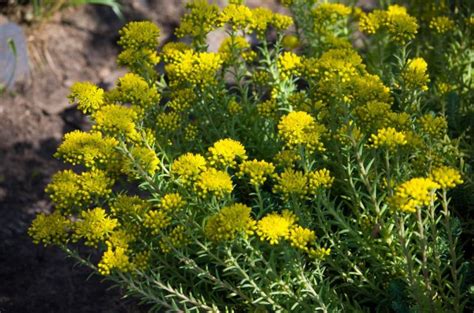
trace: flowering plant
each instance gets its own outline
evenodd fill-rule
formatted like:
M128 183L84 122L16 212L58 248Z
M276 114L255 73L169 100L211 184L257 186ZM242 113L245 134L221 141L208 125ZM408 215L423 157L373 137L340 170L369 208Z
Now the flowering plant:
M69 98L92 121L92 130L67 133L55 156L75 167L55 174L46 190L56 209L51 215L39 214L28 231L36 243L59 245L72 256L158 310L187 311L238 311L365 312L371 309L382 312L462 312L466 305L468 265L463 258L459 243L461 225L450 202L449 191L462 183L470 167L462 151L468 137L450 128L449 95L456 94L458 106L453 116L467 116L472 79L462 57L472 45L458 44L465 36L446 36L447 30L472 31L473 22L460 7L449 18L447 6L433 7L432 16L411 15L403 5L393 5L366 13L353 6L307 0L281 1L292 12L293 18L262 8L251 9L237 0L222 9L203 0L191 1L176 34L191 37L191 43L169 42L157 51L159 29L150 22L131 22L120 31L122 51L117 60L130 71L108 92L86 81L74 84ZM221 27L228 35L217 52L208 52L206 35ZM91 246L100 254L98 262L78 253L77 244ZM450 49L433 51L427 40L434 32ZM430 60L450 60L448 73L430 64ZM359 51L351 45L358 35L363 42ZM410 8L417 14L420 3L412 1ZM164 64L164 71L156 71L157 64Z

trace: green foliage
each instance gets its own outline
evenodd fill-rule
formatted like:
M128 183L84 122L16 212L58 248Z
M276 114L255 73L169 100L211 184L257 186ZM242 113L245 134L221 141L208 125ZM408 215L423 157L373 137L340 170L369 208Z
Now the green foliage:
M466 35L472 28L471 12L435 5L431 16L422 16L416 0L408 6L391 5L366 13L355 7L312 1L284 1L294 18L260 8L251 9L234 0L222 10L201 0L189 3L178 36L191 36L191 43L170 42L157 51L159 29L150 22L132 22L121 30L119 63L130 69L112 90L105 91L87 82L76 83L69 98L92 121L92 131L68 133L55 156L74 165L83 165L81 174L68 170L56 174L46 190L57 210L51 215L39 215L28 231L35 242L59 245L70 255L142 299L155 311L218 312L462 312L469 309L468 294L472 284L472 265L463 257L462 238L466 219L456 210L470 204L464 191L471 188L472 156L465 152L472 147L468 124L454 125L457 120L467 120L472 112L472 78L466 61L473 52ZM223 26L227 36L218 52L208 52L206 34ZM73 241L95 247L102 257L96 265L70 247ZM156 73L155 66L162 63L164 71ZM448 44L430 48L442 39ZM250 45L248 34L256 34ZM361 42L357 49L352 46L353 41ZM447 29L457 34L448 38Z

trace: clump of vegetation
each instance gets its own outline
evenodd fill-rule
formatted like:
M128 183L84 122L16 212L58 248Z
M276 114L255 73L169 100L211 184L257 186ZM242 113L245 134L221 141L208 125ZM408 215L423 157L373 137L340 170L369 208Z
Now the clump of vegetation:
M369 13L345 4L306 0L282 1L291 11L291 17L262 8L252 9L235 0L224 8L199 0L189 2L176 35L190 38L190 43L170 42L157 51L159 30L152 22L131 22L121 30L119 63L130 70L108 92L87 81L74 84L69 100L92 121L92 130L67 133L55 156L74 166L54 175L46 191L56 208L52 214L39 214L28 231L36 243L60 246L70 255L149 304L155 310L189 311L284 312L462 312L468 308L469 269L460 240L463 224L453 203L468 207L473 158L465 152L471 146L467 121L472 114L472 32L474 20L468 7L449 7L444 0L432 6L420 1L383 6ZM207 51L206 34L221 28L228 33L217 53ZM83 244L95 248L102 257L95 263L75 249ZM363 32L363 44L354 49L352 41ZM155 71L158 64L164 65L163 73Z

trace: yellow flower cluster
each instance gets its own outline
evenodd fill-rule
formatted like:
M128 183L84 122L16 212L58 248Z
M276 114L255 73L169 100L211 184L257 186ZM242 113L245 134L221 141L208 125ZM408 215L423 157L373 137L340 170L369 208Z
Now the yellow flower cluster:
M85 132L78 130L76 130L69 133L65 134L63 141L57 150L54 156L62 159L74 165L83 165L88 168L96 168L100 166L106 166L118 159L117 153L115 149L118 145L118 141L116 139L109 137L103 137L100 132Z
M141 73L139 72L144 71L149 75L156 75L153 70L155 65L158 64L160 60L156 51L158 44L158 40L160 33L159 28L151 22L147 21L140 21L136 22L131 22L124 26L119 32L120 36L119 45L124 49L118 57L118 63L121 65L128 66L132 72Z
M323 260L328 256L330 255L331 251L331 249L322 247L323 248L313 248L309 249L308 254L311 257L315 259L322 260Z
M300 73L302 65L302 62L301 57L292 52L284 52L283 54L278 57L277 65L280 75L283 79L288 79Z
M263 240L268 241L271 245L278 244L281 239L289 239L290 233L291 230L297 221L297 217L291 211L287 210L283 210L281 214L276 213L272 213L268 214L258 221L256 227L256 232L262 241Z
M284 199L287 199L291 196L295 196L299 198L303 198L306 195L308 186L307 185L307 178L302 171L296 171L292 169L286 168L281 174L276 177L276 183L273 188L273 192L282 194Z
M245 147L238 141L231 139L227 138L216 141L213 146L208 148L210 154L209 159L209 164L214 165L226 167L235 167L237 159L243 160L247 159Z
M322 169L320 170L314 171L307 173L308 187L308 192L311 193L315 193L322 188L329 188L331 187L333 182L334 182L334 177L332 177L328 169Z
M242 107L237 101L233 100L230 100L227 106L227 111L228 111L230 115L235 115L239 114L243 112L243 108Z
M455 24L453 20L446 16L440 16L434 18L430 21L429 28L435 31L436 33L443 34L454 29L455 28Z
M183 208L186 204L186 202L179 193L170 193L163 195L163 196L160 201L160 208L165 211L168 212L174 212L179 210Z
M269 118L272 119L277 117L277 116L278 105L275 99L270 99L258 104L257 105L257 111L259 115L265 118Z
M298 151L290 150L282 150L277 153L274 158L275 163L284 168L293 168L296 162L300 160L301 160L301 156L296 152Z
M383 128L378 130L377 134L372 134L370 139L372 147L377 148L385 147L390 150L395 150L399 146L407 144L406 136L403 132L399 132L395 129L391 127Z
M104 90L100 88L89 82L76 82L71 87L71 91L68 97L71 103L77 103L77 108L85 114L89 114L95 112L104 105Z
M245 175L248 175L250 179L250 183L255 186L260 186L264 184L267 178L266 176L272 176L275 169L274 164L261 160L262 161L254 160L249 161L244 161L240 166L240 170L238 174L241 177Z
M140 137L135 124L138 118L137 112L131 108L117 104L112 104L110 105L106 105L94 113L92 116L95 122L93 129L99 130L112 136L124 136L127 140L136 141Z
M310 250L310 246L316 241L316 236L314 231L300 226L296 225L290 228L288 238L291 246L308 253Z
M243 204L236 203L229 206L224 207L217 213L211 216L207 221L204 230L206 237L213 241L223 241L235 239L238 234L251 235L255 229L255 222L251 216L251 208Z
M442 116L435 116L431 114L425 114L420 118L420 122L421 128L423 132L431 136L436 137L442 137L445 133L446 135L448 124L446 118Z
M426 61L422 58L409 59L406 66L401 75L407 87L415 89L420 89L424 91L429 90L427 85L430 80L427 71L427 65Z
M120 247L110 248L105 251L98 265L98 271L100 274L105 276L110 275L112 270L116 269L122 272L129 272L133 267L127 254L127 249Z
M224 26L222 25L227 24L235 30L241 29L245 29L251 25L253 21L253 17L251 9L244 5L238 4L230 4L223 9L219 17L219 26Z
M397 5L390 5L386 11L376 10L368 14L362 14L359 23L359 30L368 34L373 34L383 30L387 31L391 38L397 43L402 45L414 38L418 30L418 24L416 18L409 15L404 7Z
M160 100L160 96L156 88L148 84L143 78L136 74L132 73L126 73L123 77L119 78L117 86L116 92L112 93L112 101L116 101L120 102L124 104L129 104L140 107L142 109L149 109L153 107L153 106L157 106Z
M180 26L176 30L175 32L178 37L184 37L185 35L189 35L193 37L201 38L211 31L218 27L217 26L219 15L219 7L215 4L210 4L205 0L195 0L186 4L186 8L190 11L184 15L180 22Z
M300 42L299 38L295 35L285 35L282 40L282 44L285 49L292 50L297 48L300 46Z
M380 128L386 126L386 118L391 110L391 105L387 103L378 101L370 101L364 105L356 107L354 111L358 119L363 123L360 124L370 126L366 128L373 128L371 127Z
M293 148L300 145L304 146L311 151L315 150L324 151L324 147L320 139L325 127L318 124L312 116L305 112L297 111L299 112L292 112L282 117L278 125L278 133L280 137L285 143L286 147Z
M187 50L178 53L176 59L166 65L165 69L170 78L174 80L173 84L186 83L190 83L191 85L204 86L215 83L216 81L215 75L222 65L223 61L219 53L203 52L195 52L192 50Z
M53 213L48 215L41 213L36 216L28 230L28 234L33 240L35 244L41 243L46 246L50 244L58 245L66 242L72 224L70 220L62 215L58 210Z
M160 241L160 249L161 249L163 253L169 253L174 249L182 247L189 243L189 238L187 238L184 226L183 225L179 225L174 228L173 228L169 234Z
M170 63L178 61L182 52L184 52L187 50L193 50L190 46L183 42L169 42L164 45L161 50L161 55L163 59L166 63Z
M160 161L155 152L148 147L134 146L130 148L130 157L124 160L122 168L122 171L131 177L135 177L138 172L138 174L145 173L152 176L158 171Z
M98 170L94 170L80 174L77 174L70 170L64 170L53 175L51 183L49 183L45 190L51 199L56 208L60 210L69 211L76 209L89 204L94 200L98 198L106 198L112 192L111 188L114 182L102 171Z
M391 200L393 206L398 209L404 212L411 213L416 212L417 209L423 206L429 205L433 199L435 190L441 186L430 178L414 178L410 180L399 185L395 190L395 194Z
M197 126L192 124L189 124L185 127L184 132L184 140L188 142L192 142L196 139L198 134L198 130Z
M151 229L152 236L153 235L157 235L161 233L163 229L170 225L171 223L171 217L167 211L161 209L159 210L151 210L146 213L144 221L144 226L150 229Z
M351 12L351 8L350 8L343 4L337 3L322 3L316 7L313 11L313 16L315 28L315 32L320 33L325 32L328 25L333 25L343 18L348 16Z
M430 179L437 183L440 187L445 189L454 188L455 186L464 183L461 177L461 173L456 169L449 167L445 166L441 166L432 170L430 174Z
M233 186L231 178L228 173L223 171L219 171L213 168L210 168L200 173L197 179L195 187L197 191L200 196L204 197L208 195L212 195L218 198L223 198L226 194L230 194L233 190Z
M188 110L190 108L197 97L192 88L184 88L182 89L174 90L172 96L171 100L167 103L167 106L176 112L184 112Z
M179 129L181 121L181 117L180 116L177 112L173 111L168 111L170 112L163 112L157 115L156 121L156 125L159 127L159 131L165 134L168 134L176 131Z
M198 154L187 153L180 156L172 163L171 168L171 173L179 177L179 180L184 184L189 184L195 180L199 174L207 168L207 164L205 159L202 155Z
M150 204L146 201L137 196L119 195L110 203L110 209L112 214L117 217L120 216L138 216L142 217L150 208Z
M117 228L119 224L117 219L109 217L106 212L103 208L97 208L81 212L79 220L74 223L73 241L77 242L79 239L84 239L86 245L96 247L99 242L103 242L109 238L113 231Z

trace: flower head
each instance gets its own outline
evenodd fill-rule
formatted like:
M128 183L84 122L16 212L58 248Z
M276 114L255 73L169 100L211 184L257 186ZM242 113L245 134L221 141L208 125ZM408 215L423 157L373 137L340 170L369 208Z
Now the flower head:
M219 212L208 219L205 228L205 233L208 238L213 241L218 241L233 240L239 233L252 234L255 227L255 222L251 216L251 208L243 204L237 203L222 208Z
M402 77L409 88L420 89L424 91L429 90L427 85L429 81L429 77L427 73L427 65L426 61L422 58L409 59L407 65L402 73Z
M378 130L377 134L372 134L370 140L372 144L372 147L376 148L385 147L391 150L395 150L399 146L407 144L406 136L403 132L399 132L391 127L383 128Z
M252 160L250 161L245 161L240 165L240 169L239 174L241 176L247 175L250 179L250 183L255 186L260 186L265 182L267 178L266 176L270 176L274 173L275 168L273 164L265 161Z
M289 239L290 231L295 223L297 219L295 215L291 212L285 209L281 214L276 213L272 213L268 214L257 222L256 232L259 237L263 240L268 241L271 245L278 244L281 239Z
M283 173L276 177L277 182L274 188L274 192L282 194L285 199L289 198L292 195L302 198L306 195L308 187L307 184L307 178L303 172L297 171L290 169L286 168Z
M324 150L323 146L320 140L321 135L324 129L322 125L317 124L313 117L307 113L299 111L301 112L291 112L285 116L282 117L278 125L278 134L289 148L301 145L305 146L308 150Z
M118 225L118 220L114 218L110 218L106 213L104 209L100 208L95 208L95 209L84 211L82 211L80 215L80 219L74 223L74 229L73 240L77 241L80 239L84 239L86 245L92 246L96 247L99 242L104 242L111 235L114 230Z
M455 187L455 186L463 183L462 177L460 172L456 169L449 167L445 166L441 166L432 170L430 174L430 178L435 182L440 185L440 188L444 188L446 189Z
M71 103L77 103L77 108L85 114L89 114L95 112L104 105L104 90L95 86L95 85L89 82L76 82L71 87L71 92L68 97Z
M185 184L189 184L203 171L207 168L207 163L205 159L202 155L198 154L187 153L180 156L172 163L171 168L171 173L179 177L180 181Z
M216 141L213 146L208 149L210 154L209 161L210 165L218 165L226 167L234 167L236 164L236 160L239 159L245 160L247 158L245 149L243 145L238 141L231 139L227 138Z
M58 210L53 213L48 215L41 213L36 216L28 230L28 234L33 240L35 244L41 243L45 245L54 244L58 244L65 243L72 224L70 220L64 216L62 216Z
M416 212L417 208L428 205L434 196L434 191L440 187L438 183L429 178L415 178L403 183L396 188L395 193L391 200L393 206L401 211L410 213L412 212Z
M231 177L227 173L223 171L219 171L213 168L210 168L200 173L197 179L196 186L198 193L202 196L212 195L219 198L225 197L223 196L232 192L233 188Z

